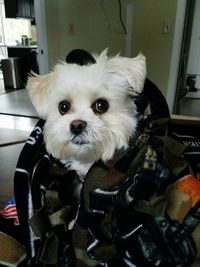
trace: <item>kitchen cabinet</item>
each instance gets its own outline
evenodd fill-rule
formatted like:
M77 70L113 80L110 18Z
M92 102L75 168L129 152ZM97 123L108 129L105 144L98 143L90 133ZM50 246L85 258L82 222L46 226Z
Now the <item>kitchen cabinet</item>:
M34 0L4 0L5 8L6 19L7 18L25 18L34 19Z

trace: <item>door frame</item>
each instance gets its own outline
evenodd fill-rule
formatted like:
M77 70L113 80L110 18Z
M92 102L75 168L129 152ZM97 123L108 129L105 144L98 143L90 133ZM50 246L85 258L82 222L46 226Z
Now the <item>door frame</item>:
M175 97L174 102L173 113L177 114L181 114L182 112L182 100L186 94L187 93L186 84L186 80L187 68L189 56L191 37L192 32L195 6L196 0L192 1L187 0L187 2L185 14L184 28L182 40L181 51L179 65L178 71L177 84L175 92Z
M45 74L48 73L49 69L48 58L48 54L47 35L46 18L45 5L45 1L43 0L34 0L35 16L36 26L37 34L38 54L39 73L41 74Z
M173 45L172 52L170 67L168 87L167 90L167 95L166 97L170 112L173 113L175 101L177 87L177 83L179 74L179 67L180 63L181 55L182 44L184 31L185 17L186 12L187 0L178 0L177 3L177 8L175 24L174 31Z

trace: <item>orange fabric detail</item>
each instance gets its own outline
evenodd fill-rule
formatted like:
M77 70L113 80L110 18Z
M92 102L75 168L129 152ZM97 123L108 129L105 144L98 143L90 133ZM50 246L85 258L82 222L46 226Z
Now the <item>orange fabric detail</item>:
M200 199L200 180L199 180L191 175L189 175L185 177L176 182L176 187L183 192L191 196L192 202L192 207L194 207Z

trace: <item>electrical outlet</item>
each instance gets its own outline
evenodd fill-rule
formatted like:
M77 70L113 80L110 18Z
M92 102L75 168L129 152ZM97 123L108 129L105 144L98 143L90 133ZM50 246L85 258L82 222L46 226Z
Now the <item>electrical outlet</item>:
M170 34L171 30L171 21L169 20L164 20L163 23L163 34Z

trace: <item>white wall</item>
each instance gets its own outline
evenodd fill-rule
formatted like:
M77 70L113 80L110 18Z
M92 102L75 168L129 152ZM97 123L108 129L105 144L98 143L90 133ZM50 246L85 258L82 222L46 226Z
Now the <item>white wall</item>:
M106 47L109 47L112 55L121 51L123 55L125 48L125 36L119 18L119 8L117 0L49 0L45 0L46 13L47 33L49 64L51 69L58 60L63 60L69 51L76 48L82 48L92 52L99 52ZM125 24L126 22L126 13L127 5L131 5L133 10L132 18L132 31L130 43L131 50L129 54L136 56L140 51L147 57L147 69L148 77L154 81L166 96L169 82L170 68L174 35L174 29L178 0L122 0L122 13ZM163 25L164 21L170 21L170 30L168 34L163 34Z
M132 46L134 55L141 51L146 56L147 60L147 71L148 77L154 81L166 96L168 87L170 66L172 51L174 35L174 29L176 14L177 4L177 0L132 0L133 6L133 29ZM163 34L163 25L164 21L170 21L170 30L168 34Z
M124 42L124 33L119 18L119 10L118 1L114 0L108 0L104 1L96 0L61 0L57 1L53 0L45 0L46 12L47 32L48 50L50 69L59 60L64 59L66 55L70 50L78 48L85 49L90 52L100 52L108 46L112 55L123 50Z

